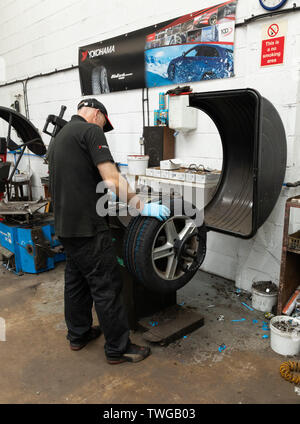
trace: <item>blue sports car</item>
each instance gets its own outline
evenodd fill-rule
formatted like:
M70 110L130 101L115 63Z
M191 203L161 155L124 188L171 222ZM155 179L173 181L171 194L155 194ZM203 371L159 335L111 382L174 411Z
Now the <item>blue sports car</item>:
M167 71L168 79L175 82L182 82L197 81L205 79L209 79L229 77L233 75L233 52L231 49L214 44L199 44L185 52L180 56L170 61Z

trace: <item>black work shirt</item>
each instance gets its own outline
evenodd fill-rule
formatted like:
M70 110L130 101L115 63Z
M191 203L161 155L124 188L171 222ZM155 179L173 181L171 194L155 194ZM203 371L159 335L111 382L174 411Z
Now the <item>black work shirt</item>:
M97 165L103 162L113 161L103 130L95 124L91 124L78 115L74 115L69 123L65 125L51 142L48 151L50 190L54 213L55 223L55 234L59 237L87 237L94 236L98 231L107 230L108 226L105 218L98 215L96 211L96 203L104 193L96 193L97 184L102 181Z

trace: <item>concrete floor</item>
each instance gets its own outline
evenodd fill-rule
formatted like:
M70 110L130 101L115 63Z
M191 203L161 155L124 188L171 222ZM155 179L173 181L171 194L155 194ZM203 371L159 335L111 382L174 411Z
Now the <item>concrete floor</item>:
M183 307L194 308L204 316L205 322L203 327L166 347L152 345L152 355L141 363L110 366L105 362L103 346L104 342L103 336L78 352L72 352L67 343L63 311L63 278L64 264L60 263L53 271L37 275L24 275L19 277L3 269L0 270L0 316L6 320L6 342L0 342L1 377L0 382L0 403L32 403L50 403L143 404L164 403L169 404L255 404L300 403L300 397L295 393L293 385L282 378L279 373L279 365L287 359L273 352L270 346L270 339L263 339L262 323L265 319L262 312L252 312L242 305L242 301L252 305L248 294L236 295L234 283L201 272L186 286L178 292L178 303L184 303ZM136 332L131 335L134 342L143 344L142 333ZM227 348L221 353L217 349L223 342ZM247 318L242 322L232 322L231 319ZM224 315L224 321L217 320L220 314ZM258 323L253 325L253 319L257 319Z

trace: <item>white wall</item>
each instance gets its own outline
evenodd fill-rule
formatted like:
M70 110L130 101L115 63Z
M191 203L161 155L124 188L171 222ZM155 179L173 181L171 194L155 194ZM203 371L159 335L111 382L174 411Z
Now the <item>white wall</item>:
M0 28L0 82L10 81L78 64L78 47L132 31L218 3L218 0L192 0L185 2L174 0L143 2L139 0L111 0L107 2L100 0L26 0L1 0ZM300 87L299 83L300 69L300 12L283 15L288 22L284 65L260 68L260 56L263 25L273 22L271 18L256 21L236 29L235 56L235 78L191 83L194 92L224 90L249 87L256 89L275 105L284 123L288 142L288 157L286 181L300 180ZM271 279L278 284L279 276L284 209L286 198L296 194L300 190L284 188L277 204L269 219L254 238L246 241L210 232L208 236L208 251L203 269L234 280L239 288L250 289L253 279ZM106 106L115 130L106 136L116 161L125 162L127 154L139 152L139 138L142 133L142 90L131 91L102 95L101 99ZM33 80L28 82L28 95L30 119L41 130L48 114L57 114L62 104L67 106L66 119L76 112L76 105L81 97L78 70L67 72ZM198 129L189 135L179 136L176 142L176 155L186 160L220 168L222 163L222 152L219 137L213 124L207 116L199 112ZM34 172L35 197L43 194L39 177L47 175L47 167L40 158L28 156L22 160L22 168L26 169L30 165ZM237 23L253 15L264 13L257 0L238 0L237 13ZM0 88L0 104L9 108L15 95L22 92L22 84ZM153 110L157 108L160 89L149 89L151 125L153 117ZM295 216L291 223L296 227L300 220ZM43 134L44 143L49 144L49 137ZM295 5L300 6L300 0L294 0ZM293 6L289 0L285 8ZM1 63L5 62L5 70Z

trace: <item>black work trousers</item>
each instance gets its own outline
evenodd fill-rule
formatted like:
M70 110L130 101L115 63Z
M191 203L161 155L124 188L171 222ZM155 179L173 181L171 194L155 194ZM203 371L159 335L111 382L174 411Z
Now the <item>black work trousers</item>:
M107 356L117 356L125 352L130 342L129 337L129 328L126 310L121 300L122 281L114 248L112 242L111 234L109 230L99 232L93 237L59 238L66 252L65 285L64 299L65 303L65 318L68 331L67 339L73 342L81 342L92 325L92 307L94 303L98 319L106 341L104 348Z

